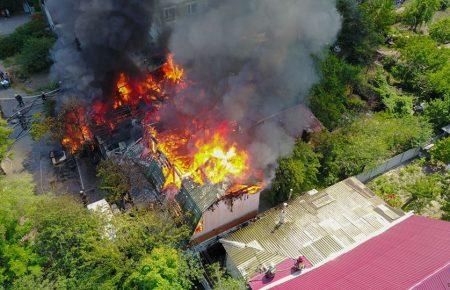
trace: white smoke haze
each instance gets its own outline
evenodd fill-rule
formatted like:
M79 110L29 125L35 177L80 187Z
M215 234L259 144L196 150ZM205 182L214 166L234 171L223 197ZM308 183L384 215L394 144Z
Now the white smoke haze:
M188 68L188 74L198 86L193 87L199 92L180 96L180 105L176 109L192 118L202 118L206 107L211 106L206 113L220 115L219 119L236 121L245 130L244 137L252 136L246 141L254 166L262 169L275 168L277 159L290 153L295 141L291 129L302 125L302 116L290 116L280 119L265 121L262 125L254 127L255 123L266 117L303 102L313 84L319 80L312 56L320 54L327 45L332 45L340 28L341 19L332 0L255 0L251 1L229 0L223 1L216 7L204 14L177 22L173 28L169 43L170 51L174 53L176 60ZM177 113L170 107L165 115L169 124Z

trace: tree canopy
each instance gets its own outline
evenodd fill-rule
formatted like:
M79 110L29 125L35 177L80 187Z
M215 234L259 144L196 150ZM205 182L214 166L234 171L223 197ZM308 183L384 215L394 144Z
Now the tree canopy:
M0 118L0 163L6 156L7 158L7 154L10 144L11 146L12 140L8 138L12 132L12 131L8 126L6 121Z
M288 199L291 188L292 190L292 197L298 196L306 191L314 188L318 183L318 177L320 164L319 161L319 155L315 153L309 145L301 141L298 141L295 146L291 156L280 159L278 165L272 185L271 192L272 190L271 197L273 203L277 204Z
M316 150L322 154L321 163L322 167L321 171L321 180L326 186L337 182L350 176L355 175L397 154L417 146L422 145L428 141L432 135L432 130L430 125L422 118L414 116L408 115L397 118L391 115L384 113L377 113L370 117L363 117L348 125L331 132L320 133L314 136L312 141L316 146Z
M431 20L435 12L440 8L442 4L442 0L413 0L407 5L404 13L403 18L404 23L410 26L410 28L416 31L418 27L425 23L429 23Z

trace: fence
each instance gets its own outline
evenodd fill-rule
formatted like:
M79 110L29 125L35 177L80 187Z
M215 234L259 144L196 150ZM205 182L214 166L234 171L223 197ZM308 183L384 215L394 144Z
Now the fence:
M365 183L374 178L400 165L403 163L408 161L416 157L420 154L421 148L417 147L404 152L388 160L382 164L372 169L363 172L356 176L357 179L363 183Z

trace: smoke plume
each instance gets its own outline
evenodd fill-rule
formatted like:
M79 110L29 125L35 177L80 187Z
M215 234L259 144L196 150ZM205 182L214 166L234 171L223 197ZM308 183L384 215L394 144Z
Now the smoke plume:
M210 129L224 121L232 121L238 124L241 132L234 140L248 150L252 159L252 167L268 170L275 167L277 159L290 153L296 138L292 132L307 123L305 111L291 111L289 115L278 114L304 101L311 87L318 79L312 55L317 55L334 42L340 27L340 19L333 0L210 0L210 8L191 16L178 19L172 24L167 46L176 59L185 69L190 82L189 88L173 96L173 100L162 107L159 119L164 129L187 129L194 134L203 134L187 127L194 126L202 119ZM121 71L131 76L140 72L140 62L137 57L148 39L152 13L155 13L153 1L135 0L48 0L48 5L57 23L58 40L53 51L54 64L52 72L62 83L67 92L87 100L100 96L109 96L114 86L114 80ZM160 6L174 0L159 0Z
M100 97L108 94L108 90L113 89L112 83L119 73L124 72L132 76L139 71L139 64L135 59L148 38L148 33L151 23L153 0L146 1L138 0L48 0L47 5L55 21L58 40L52 52L54 63L51 73L56 79L60 80L67 95L76 96L85 100L90 100L95 97Z
M310 88L318 79L312 56L319 54L328 45L333 43L340 28L340 17L335 8L335 2L330 0L255 0L251 1L227 0L198 17L190 17L177 22L174 27L169 42L169 49L175 54L175 59L188 69L189 77L194 80L193 92L179 95L177 105L166 107L162 121L177 127L183 122L176 122L173 117L181 115L194 119L204 118L209 119L212 113L217 120L232 120L237 122L243 131L242 138L251 154L254 166L263 170L276 164L276 159L290 153L295 140L290 130L305 123L306 116L291 111L291 116L269 119L255 126L260 120L303 102Z

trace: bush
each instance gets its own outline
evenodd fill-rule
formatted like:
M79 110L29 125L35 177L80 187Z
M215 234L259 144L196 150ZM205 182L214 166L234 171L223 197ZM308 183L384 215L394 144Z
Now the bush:
M358 85L359 79L360 68L349 64L334 55L330 54L323 60L319 63L319 67L321 75L321 82L313 87L311 91L310 104L311 109L318 119L329 129L333 129L342 123L342 116L351 112L348 107L349 103L349 99L348 96L354 86Z
M437 99L430 101L426 104L425 110L424 112L430 123L432 123L436 131L445 126L450 124L450 95L446 95L441 99Z
M21 52L18 56L18 62L21 67L21 70L26 74L35 73L47 70L51 66L52 62L49 56L49 49L53 46L54 42L53 38L46 37L44 38L31 38L27 40Z
M446 164L450 164L450 136L446 138L441 140L437 142L431 152L432 159L438 161L442 162Z
M8 36L0 36L0 59L4 59L12 56L19 52L21 49L23 44L23 40L21 35L14 33L13 33Z
M21 52L28 38L39 38L49 36L47 29L47 25L42 16L38 16L29 22L17 28L14 32L7 36L0 37L0 59L4 59L11 56Z
M446 43L450 42L450 18L445 18L435 23L430 26L430 35L433 39L439 43Z
M291 156L280 159L278 167L276 171L271 190L271 196L270 196L272 204L278 204L288 199L291 188L292 190L292 197L298 196L308 190L310 190L317 186L318 182L319 166L320 168L319 157L321 156L314 152L310 146L302 141L298 141L295 146Z
M321 160L322 171L320 177L324 185L332 184L346 178L360 173L366 169L377 165L389 158L397 154L426 143L430 138L432 134L431 126L424 120L418 117L409 115L399 118L395 118L388 114L384 113L379 113L371 117L364 117L351 124L341 128L331 133L321 133L314 135L312 140L316 147L323 157Z
M388 96L384 98L383 97L383 102L386 107L386 111L393 115L397 117L400 117L406 115L411 115L413 112L413 98L410 96L401 95L393 94L395 95Z

